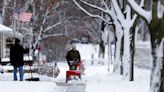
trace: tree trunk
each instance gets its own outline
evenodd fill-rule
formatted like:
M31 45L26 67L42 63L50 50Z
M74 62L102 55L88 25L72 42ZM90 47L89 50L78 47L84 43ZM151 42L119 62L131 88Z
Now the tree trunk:
M154 0L153 2L152 9L152 20L149 25L149 28L151 37L152 59L152 66L151 73L150 88L150 92L164 92L162 91L163 89L163 82L162 84L163 78L163 68L164 68L162 64L163 64L163 46L164 30L164 15L163 18L159 19L157 15L158 13L157 9L158 5L158 3L157 5L158 0Z
M162 40L164 36L164 29L163 27L164 23L164 19L162 20L158 20L158 21L156 20L155 22L155 20L151 22L149 26L151 38L151 42L152 54L152 64L151 68L152 66L151 73L150 87L150 91L153 92L164 92L159 90L163 90L163 86L162 88L163 85L162 80L163 82L163 67L164 69L163 64L163 40Z
M116 40L115 53L115 57L114 61L115 59L113 72L118 73L122 74L121 73L121 64L122 66L121 57L121 44L123 36L123 32L121 28L120 30L120 28L116 26Z
M161 79L160 92L164 92L164 55L163 57L162 65L161 74ZM162 53L164 54L164 52ZM164 47L163 46L163 48L164 48Z
M130 80L130 72L131 62L130 49L129 50L130 46L130 38L131 40L130 35L130 28L126 28L124 31L124 46L123 59L123 77L129 80Z
M130 62L131 60L130 67L130 81L134 81L134 61L135 47L135 30L134 32L135 28L133 26L130 32L130 37L131 35L130 40L130 51L131 59Z
M100 58L99 63L103 65L104 65L104 61L105 53L105 44L103 40L101 40L99 44L100 47L99 52L99 60Z
M1 16L0 15L1 19L0 24L4 24L4 21L6 13L6 9L8 2L7 4L7 0L3 0L3 4Z
M105 27L107 27L104 21L103 20L101 26L101 30L100 37L101 35L100 40L99 47L100 45L99 54L99 59L100 59L98 63L102 63L100 64L104 65L105 51L105 43L103 39L103 34L105 31Z
M133 68L134 63L133 65L134 61L134 44L135 46L134 41L134 36L135 32L131 30L133 30L132 28L130 31L130 28L128 28L124 30L124 41L123 56L123 77L129 80L129 81L133 81L134 79L134 70L133 72L134 68L133 70L134 66Z
M124 35L121 40L121 45L122 43L121 48L121 54L120 52L121 58L121 62L120 60L121 64L120 69L120 74L123 75L123 58L124 48L124 44L123 46L124 42Z
M163 69L161 66L163 59L163 41L161 41L163 39L158 39L155 38L156 39L151 39L152 53L152 58L153 56L152 63L152 67L151 72L152 70L151 74L150 85L150 91L153 92L161 92L160 89L160 87L162 79L161 75L163 75L161 71L161 69ZM161 42L159 43L161 44L157 44L156 42L157 40ZM155 37L151 37L153 38Z

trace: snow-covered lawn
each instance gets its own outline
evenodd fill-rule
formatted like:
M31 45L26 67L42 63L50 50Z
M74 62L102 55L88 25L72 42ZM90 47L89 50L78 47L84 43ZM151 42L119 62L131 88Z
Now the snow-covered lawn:
M119 75L113 74L107 72L107 68L99 66L98 67L92 66L94 67L89 67L89 69L88 69L87 70L86 77L87 81L86 92L149 92L149 75L150 71L148 70L142 69L138 69L140 68L135 67L135 76L134 74L135 78L134 81L130 82L131 81L124 80L124 78L123 77ZM93 73L89 73L89 70L91 71L93 71Z

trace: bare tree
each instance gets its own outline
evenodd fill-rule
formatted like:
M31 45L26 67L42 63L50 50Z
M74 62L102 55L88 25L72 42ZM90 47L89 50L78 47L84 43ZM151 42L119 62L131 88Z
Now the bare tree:
M127 0L130 5L134 11L146 21L148 25L148 27L150 31L151 40L152 56L152 69L150 86L150 92L162 92L163 88L164 89L161 84L163 84L160 82L163 82L163 68L164 70L163 61L163 48L164 26L164 4L163 0L151 0L151 8L150 10L146 10L140 7L138 7L138 4L133 0Z

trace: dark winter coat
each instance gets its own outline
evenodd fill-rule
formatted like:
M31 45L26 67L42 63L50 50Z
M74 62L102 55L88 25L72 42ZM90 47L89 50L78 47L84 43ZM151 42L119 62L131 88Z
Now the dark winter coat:
M14 44L10 49L10 61L11 65L16 66L23 66L24 65L23 54L28 53L28 50L23 48L23 46L22 46L18 43Z
M81 59L80 54L78 50L72 50L68 51L68 52L66 56L66 59L69 65L69 61L75 61L79 62Z

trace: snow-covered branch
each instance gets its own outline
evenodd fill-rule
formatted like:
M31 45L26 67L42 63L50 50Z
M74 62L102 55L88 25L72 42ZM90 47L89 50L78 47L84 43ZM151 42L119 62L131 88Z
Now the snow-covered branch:
M131 21L131 24L135 24L134 23L137 17L137 13L136 15L135 13Z
M131 24L135 24L134 23L137 17L137 13L136 15L135 13L131 21ZM144 0L141 0L140 5L140 7L143 7L144 5Z
M44 33L49 30L61 24L61 21L59 21L59 22L53 25L48 27L44 30L43 29L43 33Z
M132 19L130 24L134 24L135 21L137 17L137 13L136 15L135 13ZM141 0L140 5L140 7L143 7L144 5L144 0Z
M120 21L123 26L125 23L124 19L125 19L123 14L119 6L117 1L116 0L112 0L113 7L115 10L117 17Z
M95 5L89 3L83 0L79 0L86 5L87 5L91 7L102 11L106 13L107 13L107 10L104 9ZM77 0L73 0L75 1ZM104 1L104 3L105 3L105 2ZM108 9L108 8L107 7L107 9Z
M51 37L62 36L64 34L60 33L59 34L55 34L45 35L40 39L38 40L40 41L46 38Z
M145 10L141 7L133 0L127 0L129 4L133 9L133 10L139 14L141 16L146 19L146 20L149 24L152 18L152 16L151 11L147 11Z
M78 1L74 0L72 1L84 12L91 17L98 18L104 21L109 24L112 24L110 22L105 19L101 16L92 14L85 9L78 3L76 2ZM110 11L106 11L104 10L102 11L108 12ZM98 6L90 5L96 7ZM97 7L97 9L98 9L98 8Z
M110 11L109 7L107 5L104 0L102 0L102 1L104 5L107 10L105 11Z

